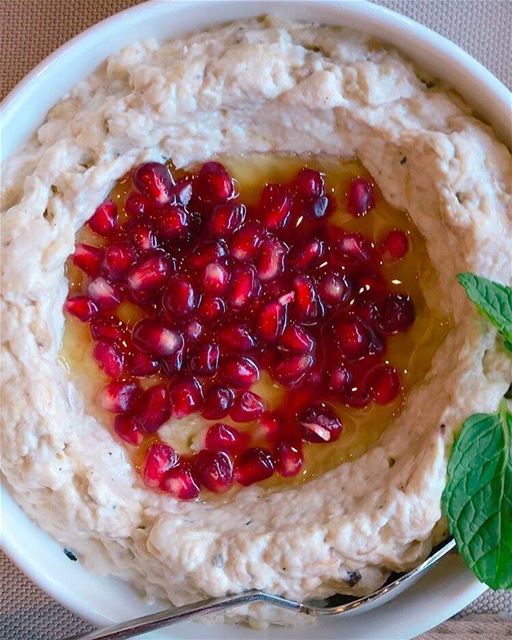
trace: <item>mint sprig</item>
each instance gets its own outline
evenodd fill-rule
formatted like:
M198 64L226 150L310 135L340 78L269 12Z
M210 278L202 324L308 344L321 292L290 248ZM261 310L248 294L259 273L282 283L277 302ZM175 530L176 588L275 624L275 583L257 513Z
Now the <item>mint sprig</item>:
M469 417L464 423L453 448L447 469L447 483L442 496L442 509L447 519L449 529L456 541L458 549L468 566L480 580L492 588L512 589L512 415L504 398L496 414L476 414ZM472 273L462 273L457 277L468 296L481 312L497 329L504 339L506 349L512 352L512 289Z
M492 588L512 589L512 415L503 399L497 414L476 414L467 419L454 446L448 466L448 481L442 496L442 507L448 521L449 529L456 541L458 549L468 566L480 580Z
M497 329L504 338L507 350L512 352L512 288L502 285L475 274L466 272L458 275L458 279L460 283L465 289L468 296L481 312Z

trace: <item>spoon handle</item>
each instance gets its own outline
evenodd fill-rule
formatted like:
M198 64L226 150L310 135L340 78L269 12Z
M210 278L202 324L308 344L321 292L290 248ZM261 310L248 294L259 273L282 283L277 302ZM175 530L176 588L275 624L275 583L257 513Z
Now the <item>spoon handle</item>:
M300 603L275 596L256 590L250 590L236 595L230 595L217 598L212 598L198 602L177 607L169 608L163 611L138 618L106 628L71 637L65 640L123 640L190 619L194 617L228 609L262 600L286 608L300 611L303 607Z

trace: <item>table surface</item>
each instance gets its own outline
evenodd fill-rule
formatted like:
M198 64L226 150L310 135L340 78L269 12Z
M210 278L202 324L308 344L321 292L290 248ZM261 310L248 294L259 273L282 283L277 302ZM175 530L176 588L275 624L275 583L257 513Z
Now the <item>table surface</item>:
M3 61L8 60L9 64L2 64L0 92L2 98L42 59L63 43L79 32L114 13L136 4L137 0L38 0L1 0L0 5L0 49ZM512 84L512 67L510 53L512 38L512 0L380 0L376 3L400 12L437 31L455 42L481 62L510 88ZM0 559L0 640L57 640L91 628L87 623L61 606L27 579L2 553ZM485 638L489 640L512 638L512 593L488 591L457 616L424 636L422 640Z

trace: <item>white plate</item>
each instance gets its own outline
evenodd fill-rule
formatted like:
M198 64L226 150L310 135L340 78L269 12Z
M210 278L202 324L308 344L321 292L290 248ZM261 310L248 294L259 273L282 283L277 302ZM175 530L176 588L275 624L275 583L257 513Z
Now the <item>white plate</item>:
M434 74L444 78L476 107L483 118L492 123L499 136L511 146L512 137L509 116L511 94L497 79L466 53L447 40L416 23L391 11L360 0L347 0L339 2L186 2L153 0L116 15L79 35L46 59L20 83L2 104L1 138L2 162L42 123L48 110L73 86L92 71L105 57L125 44L147 37L166 39L225 20L271 12L293 18L342 25L360 29L396 46ZM97 576L87 571L77 562L70 561L59 546L29 520L4 489L2 495L3 547L12 560L36 583L65 606L98 625L106 625L158 610L145 604L130 586L116 579ZM452 616L484 591L485 587L472 576L457 556L450 555L413 587L389 603L375 610L348 618L321 620L313 631L315 638L402 640L412 638ZM276 628L260 631L223 626L210 626L187 623L143 637L161 640L209 639L294 639L310 637L311 631L299 628Z

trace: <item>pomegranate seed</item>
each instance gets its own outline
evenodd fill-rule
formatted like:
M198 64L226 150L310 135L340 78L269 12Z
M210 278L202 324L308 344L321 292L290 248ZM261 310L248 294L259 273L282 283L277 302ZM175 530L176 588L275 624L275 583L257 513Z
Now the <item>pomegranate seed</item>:
M295 179L298 194L303 198L312 199L317 197L323 194L324 186L324 181L321 173L320 172L304 167L306 168L301 169Z
M141 428L147 433L152 433L157 431L161 425L169 419L171 414L171 409L169 396L166 384L158 384L146 390L143 395L141 407L137 414L137 420Z
M203 402L203 395L202 388L199 382L196 378L191 378L178 381L171 388L171 397L174 414L176 419L180 419L194 412L199 410Z
M216 262L210 263L205 267L202 278L202 287L205 292L217 294L221 293L226 289L229 279L229 272L224 266Z
M210 450L215 451L223 450L232 453L239 453L246 447L248 440L248 435L239 431L234 427L221 423L217 423L209 428L205 437L205 447Z
M128 216L136 218L149 216L153 211L153 205L149 198L138 192L131 192L126 200L124 208Z
M223 202L228 200L235 195L234 183L223 165L217 162L208 162L203 165L199 172L197 180L197 189L199 197L206 202L217 203Z
M357 217L365 215L374 208L375 204L374 184L368 179L360 177L356 177L349 183L346 194L347 202L347 210L353 215Z
M347 390L352 380L352 376L350 372L347 368L343 366L339 366L330 373L328 385L331 390L338 391L343 390Z
M198 347L190 357L189 365L191 371L199 375L210 376L214 374L218 367L220 352L219 345L207 343Z
M165 282L173 269L170 261L164 254L158 254L144 259L131 269L127 278L128 285L133 291L140 292L152 291L161 287Z
M282 335L286 327L287 321L287 306L281 304L277 301L273 301L266 304L262 309L259 315L258 322L258 331L262 339L268 342L272 342Z
M157 302L156 298L157 294L157 291L151 290L142 290L138 291L127 288L125 289L128 300L145 309L155 308L154 307Z
M268 450L261 448L249 448L239 456L235 464L235 470L234 475L237 482L244 486L248 486L252 484L266 479L272 476L275 466L272 454Z
M101 407L106 410L115 413L126 413L133 409L138 400L139 392L139 388L137 384L132 382L112 381L102 391L99 398Z
M94 357L101 369L111 378L119 378L124 371L125 363L125 359L124 355L117 345L106 341L100 341L95 346L93 352Z
M315 347L315 342L312 336L303 328L297 325L289 325L285 330L280 341L281 346L288 350L303 353L307 353L313 351Z
M314 238L291 251L288 259L288 263L291 267L302 270L308 268L324 254L324 245L323 241Z
M323 443L335 441L340 437L342 430L342 423L331 408L324 403L319 403L302 411L298 416L298 422L301 435L304 440L313 443Z
M259 418L263 413L265 408L261 397L256 394L249 391L242 391L237 394L230 412L230 417L236 422L250 422Z
M68 298L65 303L64 308L67 313L76 317L83 322L91 320L98 312L98 306L90 297L83 295L75 295Z
M136 323L132 331L132 338L135 345L142 351L149 354L160 357L170 356L179 350L183 345L183 336L178 332L168 327L157 319L151 318L145 318Z
M87 290L90 297L102 310L113 309L119 305L121 301L121 296L118 288L103 277L99 276L90 282Z
M327 273L321 280L318 287L318 291L322 301L329 306L335 306L347 301L350 297L351 293L351 286L347 276L345 274Z
M339 240L337 244L337 251L341 257L343 263L350 265L356 265L362 263L367 262L371 259L373 252L373 247L370 242L357 233L345 233Z
M256 294L257 286L256 276L254 268L250 265L241 265L234 269L231 279L231 284L228 299L231 306L237 308L241 308Z
M204 295L201 300L198 307L198 314L202 320L211 322L217 319L226 312L226 306L224 302L221 298L208 295Z
M210 263L219 261L222 258L226 256L227 250L224 244L220 242L213 242L210 241L206 242L201 242L197 244L191 249L190 253L187 257L187 261L190 266L196 269L202 269Z
M284 269L284 263L287 252L287 247L273 236L268 236L261 243L256 260L256 267L258 276L263 282L271 281L283 273Z
M97 341L102 340L110 341L111 342L123 339L127 333L127 327L122 321L114 317L107 318L103 317L96 317L91 320L89 330L92 338Z
M136 419L132 416L122 415L116 415L114 422L114 427L115 431L120 438L129 444L135 446L139 446L142 442L144 437L138 426Z
M71 257L72 263L88 275L95 278L98 274L102 263L104 253L103 249L82 243L76 243L75 250Z
M157 220L157 227L159 235L166 240L173 240L187 236L190 224L189 216L183 207L176 205L167 205L159 211L159 214Z
M368 354L370 349L370 336L366 326L357 318L347 317L338 321L334 327L334 334L342 354L346 357L352 360L358 359Z
M131 357L128 365L128 369L131 375L138 377L144 377L156 374L160 369L158 361L153 358L148 354L142 352L137 349L135 353Z
M230 203L226 203L215 206L208 222L208 228L211 234L216 237L220 237L229 235L238 229L244 222L246 215L246 207L242 204Z
M118 218L117 205L109 200L107 200L98 206L93 215L88 221L87 224L92 231L101 236L109 236L116 230L118 223Z
M194 310L197 305L197 298L193 286L188 280L181 278L174 278L169 281L167 288L162 297L162 304L163 308L172 320L173 317L184 317L188 315Z
M259 207L261 211L262 219L266 227L270 229L278 229L284 227L287 223L290 217L291 211L291 198L287 190L283 185L277 184L267 184L264 188L261 195Z
M142 473L144 481L147 486L155 488L159 486L163 479L165 474L171 469L176 467L179 463L179 456L175 450L169 445L162 443L155 443L150 445L147 451Z
M202 412L202 416L208 419L220 419L225 417L229 412L234 400L235 395L233 390L227 387L217 386L213 386L208 391L206 395Z
M304 458L299 445L296 445L289 442L280 442L276 448L275 454L276 464L276 469L279 474L284 477L291 477L297 475L302 469L304 462Z
M165 374L171 377L178 373L182 370L183 366L184 356L184 344L175 353L169 356L164 358L160 360L161 367Z
M196 341L202 336L204 332L204 328L201 323L193 319L186 324L184 328L184 335L187 341L192 342Z
M340 395L342 400L345 405L355 408L365 408L370 402L370 397L368 391L361 389L356 388L354 389L342 390Z
M109 276L115 279L123 278L127 273L134 262L135 256L132 248L127 244L115 244L107 247L105 250L103 262L103 266Z
M293 284L295 293L294 304L294 311L297 318L302 321L310 321L316 319L320 311L319 306L318 299L314 285L308 277L304 276L299 276L294 279Z
M234 387L238 388L248 387L258 381L260 374L259 368L254 361L244 356L232 358L225 361L221 367L223 378Z
M400 392L401 388L401 382L400 375L394 367L387 365L376 365L368 374L366 382L370 390L371 397L377 404L384 405L388 404L394 400Z
M204 487L215 493L223 493L229 490L233 483L233 464L231 459L228 454L222 451L213 451L203 450L198 453L193 466L194 475Z
M158 247L158 239L154 231L150 225L146 223L141 223L131 226L129 229L129 235L131 243L136 250L141 253L145 253L153 250Z
M229 247L231 256L241 261L246 261L254 258L261 241L262 230L259 224L255 223L247 223L234 233L230 241Z
M221 346L232 352L239 353L243 353L248 351L255 347L256 341L254 337L244 325L234 324L230 324L220 328L218 332L218 338Z
M166 472L160 484L161 489L169 493L175 497L182 500L190 500L196 498L199 494L200 489L198 483L194 478L190 469L186 465L172 468Z
M186 206L188 205L192 197L193 191L193 187L192 183L190 179L186 177L178 180L172 190L172 195L174 200L179 204Z
M384 260L391 261L397 261L404 257L408 250L409 244L407 234L400 230L394 229L388 234L381 244L380 250Z
M390 293L384 301L379 321L380 328L386 335L390 335L407 330L414 322L415 318L415 311L413 303L411 299L408 295L395 293Z
M293 386L298 384L303 379L305 375L314 364L314 357L311 355L298 355L282 361L275 367L274 372L275 379L282 384L288 386Z
M322 218L329 213L331 203L328 196L322 195L314 200L310 205L305 207L305 213L308 218L315 220L321 219Z
M174 182L169 170L165 165L157 162L149 162L139 166L133 175L133 183L137 189L151 200L159 204L164 204L169 202L173 188Z

